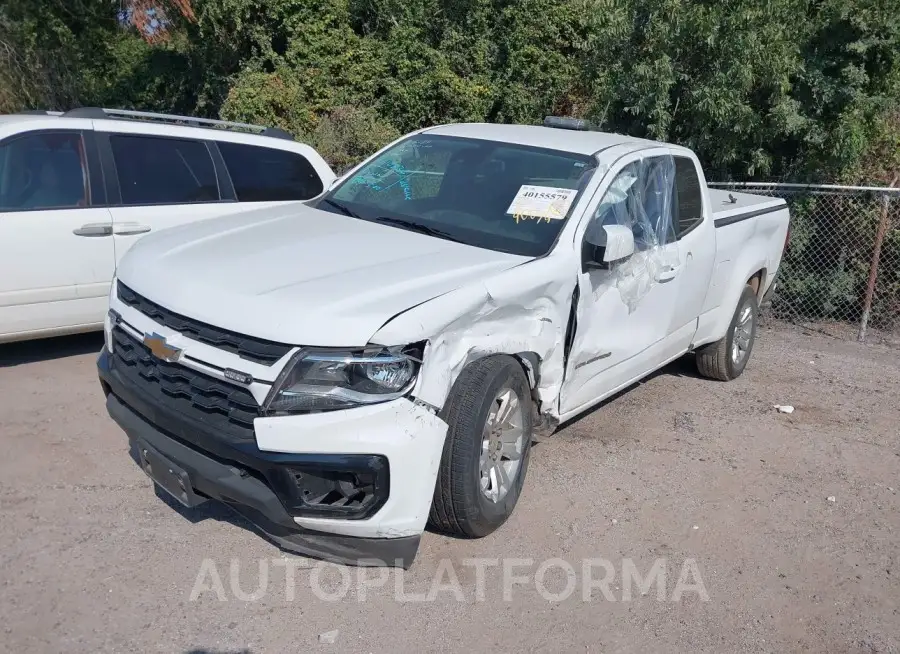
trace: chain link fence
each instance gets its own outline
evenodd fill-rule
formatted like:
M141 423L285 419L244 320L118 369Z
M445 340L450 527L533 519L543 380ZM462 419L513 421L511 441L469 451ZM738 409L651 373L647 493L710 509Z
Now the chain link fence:
M709 183L713 187L785 198L791 211L790 245L783 259L768 318L786 321L835 336L869 342L881 342L900 347L900 189L894 188L752 183Z

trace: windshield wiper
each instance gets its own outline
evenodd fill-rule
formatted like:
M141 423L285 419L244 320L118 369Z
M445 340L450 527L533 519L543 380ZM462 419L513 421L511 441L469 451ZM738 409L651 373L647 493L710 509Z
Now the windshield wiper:
M328 198L322 198L321 202L326 203L334 207L347 216L359 219L360 216L344 205Z
M392 225L412 231L456 242L465 242L460 239L440 229L427 226L410 220L399 218L383 216L376 218L376 222L384 223Z

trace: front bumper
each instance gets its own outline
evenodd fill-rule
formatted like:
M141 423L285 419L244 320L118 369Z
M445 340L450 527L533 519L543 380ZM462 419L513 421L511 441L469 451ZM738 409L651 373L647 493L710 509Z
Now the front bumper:
M427 519L447 425L430 412L405 399L370 407L311 415L259 418L254 421L255 441L236 443L210 433L203 424L171 410L169 406L151 400L117 371L106 348L98 359L98 372L107 397L107 410L139 449L143 444L184 470L197 497L222 501L241 514L280 546L293 552L343 563L408 567L412 563ZM361 517L314 517L297 509L272 480L279 467L339 467L373 459L388 461L389 489L372 514Z

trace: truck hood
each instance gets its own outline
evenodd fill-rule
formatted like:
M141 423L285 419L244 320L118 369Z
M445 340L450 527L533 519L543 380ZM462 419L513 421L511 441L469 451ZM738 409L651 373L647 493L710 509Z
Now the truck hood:
M397 314L433 298L529 260L529 258L492 251L319 210L299 203L232 215L173 228L142 238L122 259L117 272L118 279L138 293L172 311L232 331L293 345L364 346L378 329Z

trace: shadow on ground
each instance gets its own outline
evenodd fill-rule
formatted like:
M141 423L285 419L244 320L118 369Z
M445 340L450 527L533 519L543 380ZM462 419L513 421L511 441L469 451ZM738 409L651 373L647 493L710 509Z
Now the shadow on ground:
M93 332L91 333L10 343L0 345L0 368L8 367L44 361L50 361L68 357L100 352L103 346L103 332Z
M640 380L617 392L585 412L559 425L557 431L562 430L587 418L630 392L642 384L661 376L681 378L685 377L696 378L703 378L697 371L694 354L687 354L657 370ZM708 380L710 384L718 382Z

